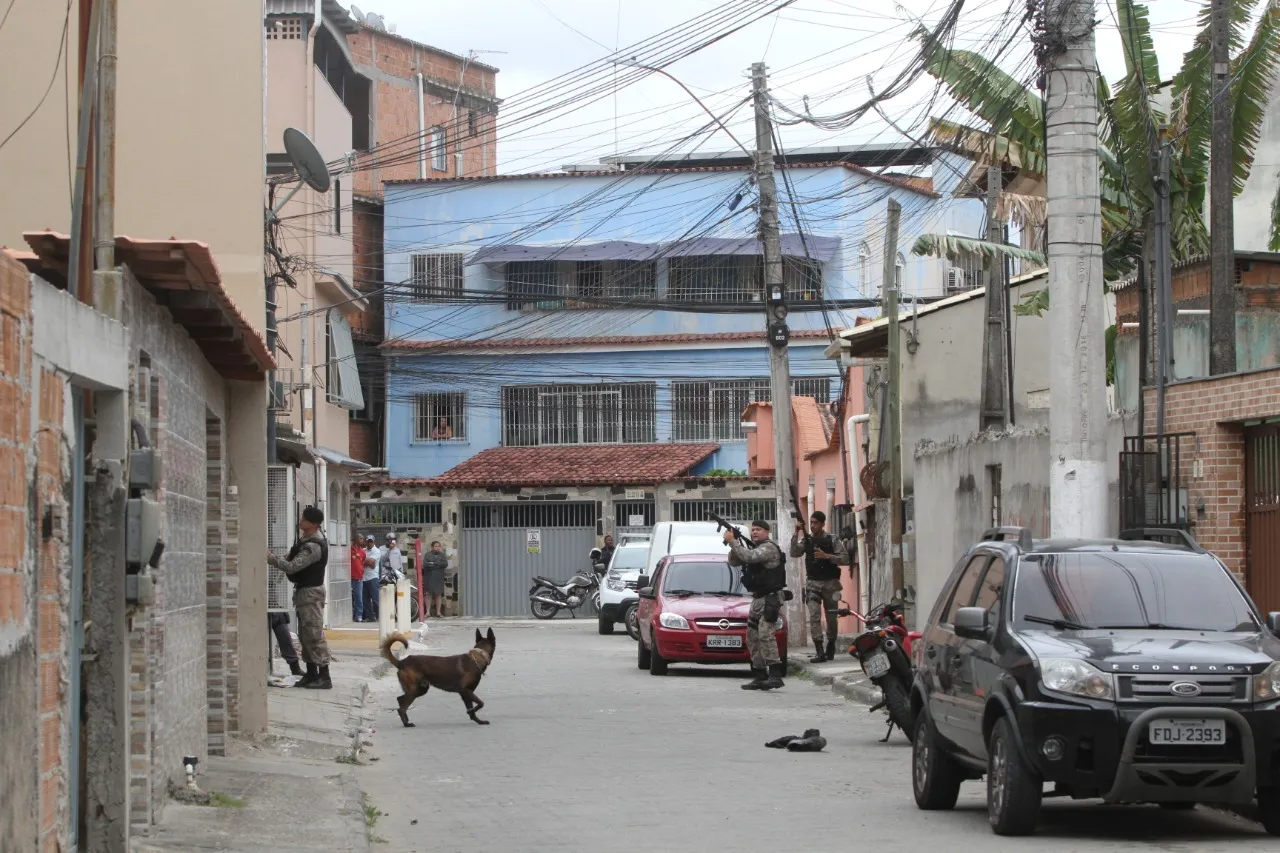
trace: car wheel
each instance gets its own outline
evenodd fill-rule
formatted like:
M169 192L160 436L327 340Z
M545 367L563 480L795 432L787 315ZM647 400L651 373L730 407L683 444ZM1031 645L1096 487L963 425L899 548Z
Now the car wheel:
M642 639L637 642L637 663L638 669L647 670L651 667L651 654Z
M990 824L995 834L1005 836L1023 836L1032 834L1035 829L1042 800L1042 779L1032 768L1028 767L1019 751L1013 726L1005 715L996 722L988 748L987 797Z
M1257 794L1258 818L1268 834L1275 836L1280 835L1280 787L1258 788Z
M912 766L912 780L915 802L920 810L950 810L956 805L961 784L964 778L963 770L940 746L928 715L922 712L916 724L913 741Z
M601 635L610 635L614 633L614 624L612 620L601 615L598 619L598 633Z
M634 640L638 641L640 637L638 623L638 606L632 603L625 612L623 621L628 635Z
M650 665L649 670L651 675L660 676L667 674L668 668L668 662L661 655L656 644L650 649Z

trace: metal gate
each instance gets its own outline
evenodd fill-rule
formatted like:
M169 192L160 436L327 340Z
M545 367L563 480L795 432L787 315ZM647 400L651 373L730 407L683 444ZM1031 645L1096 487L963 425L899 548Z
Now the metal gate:
M656 519L656 503L651 500L641 500L639 501L622 501L614 504L615 516L613 535L617 544L622 544L628 536L650 536Z
M294 469L288 465L267 465L267 547L270 552L279 557L285 557L295 541L295 519ZM269 612L287 612L291 610L291 586L287 576L280 570L268 566L267 606Z
M1247 543L1246 558L1246 582L1251 597L1264 613L1280 610L1280 427L1270 425L1246 429L1245 444L1245 482Z
M545 575L559 582L579 571L590 571L589 554L596 541L597 515L595 503L525 503L469 503L462 506L459 593L463 615L484 617L529 615L528 592L533 575Z

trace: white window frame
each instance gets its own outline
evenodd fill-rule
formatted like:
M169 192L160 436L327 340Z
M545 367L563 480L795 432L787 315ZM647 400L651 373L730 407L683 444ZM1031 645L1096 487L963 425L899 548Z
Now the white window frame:
M431 131L431 160L433 171L447 171L448 166L447 145L445 130L443 126L434 126Z
M741 426L741 414L751 402L768 402L771 398L770 381L766 378L747 378L726 381L679 380L672 383L671 397L673 404L672 440L680 442L697 442L708 441L721 442L744 441L747 437ZM812 384L826 382L827 399L818 401L824 405L830 402L830 377L794 377L792 381L792 396L806 396L802 391L811 390ZM679 406L705 400L706 422L685 422L686 415ZM705 399L697 393L697 386L706 386Z
M354 351L354 345L350 326L345 317L332 308L327 313L326 398L329 403L353 411L361 411L366 407Z

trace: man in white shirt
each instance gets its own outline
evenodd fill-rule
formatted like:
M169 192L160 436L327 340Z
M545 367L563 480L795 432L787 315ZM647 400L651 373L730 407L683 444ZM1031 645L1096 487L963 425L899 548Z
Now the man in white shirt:
M364 574L362 579L364 611L364 622L371 622L376 623L378 619L379 589L379 568L382 554L373 535L367 535L365 539L366 555Z
M403 556L399 549L395 533L388 533L386 537L386 545L382 550L379 562L381 578L382 582L393 583L404 578L403 567Z

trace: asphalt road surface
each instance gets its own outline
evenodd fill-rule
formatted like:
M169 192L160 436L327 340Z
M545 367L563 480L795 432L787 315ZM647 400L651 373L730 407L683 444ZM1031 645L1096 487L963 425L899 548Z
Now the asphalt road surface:
M983 783L967 783L955 812L921 813L913 803L909 778L910 746L899 732L884 745L882 717L800 679L788 679L785 689L765 693L740 691L745 669L675 666L662 678L636 668L635 643L623 633L599 637L594 619L548 623L496 622L497 655L478 691L489 727L471 723L458 696L432 691L408 711L415 728L402 728L394 709L399 690L392 674L375 683L369 701L376 728L372 752L379 760L360 770L361 784L379 815L370 834L387 842L372 847L402 853L457 851L789 851L909 850L982 851L1113 851L1143 849L1205 853L1274 850L1277 843L1253 823L1202 807L1190 813L1047 800L1035 840L997 838L987 826ZM462 653L473 644L474 625L434 623L428 643L437 654ZM796 754L764 748L764 742L815 727L830 741L822 754Z

